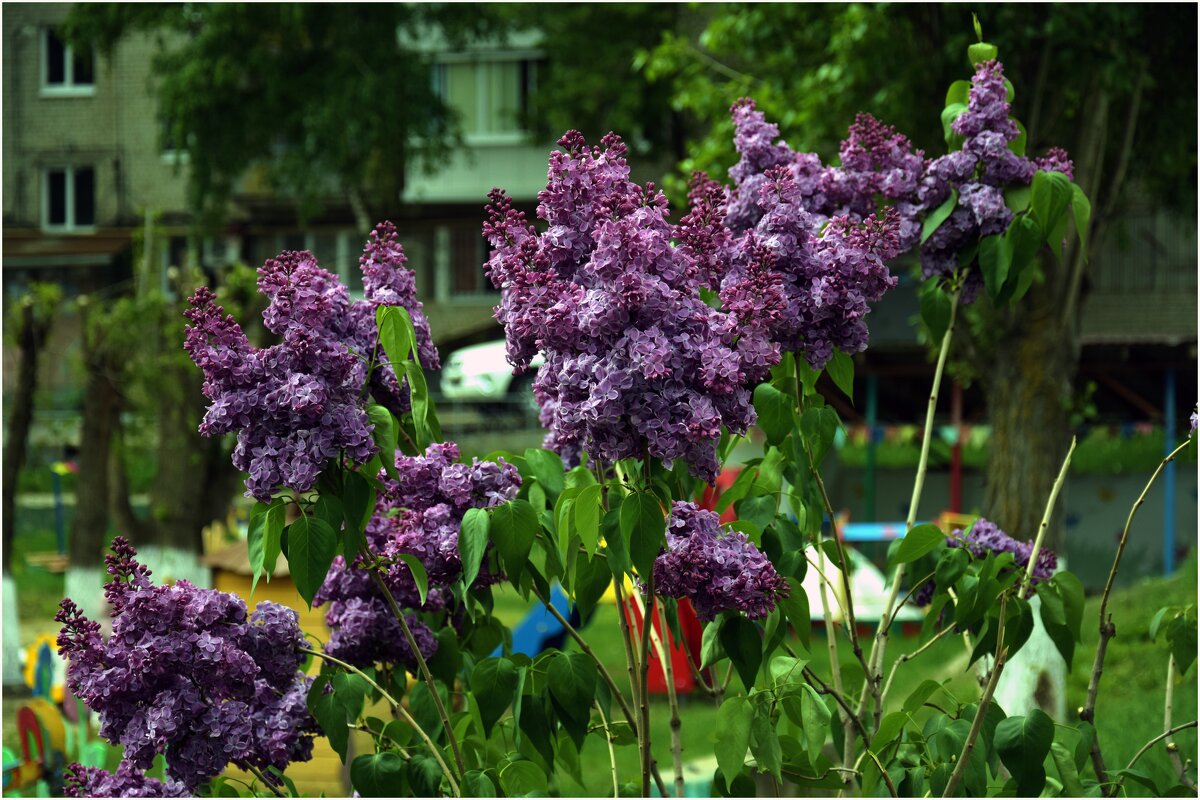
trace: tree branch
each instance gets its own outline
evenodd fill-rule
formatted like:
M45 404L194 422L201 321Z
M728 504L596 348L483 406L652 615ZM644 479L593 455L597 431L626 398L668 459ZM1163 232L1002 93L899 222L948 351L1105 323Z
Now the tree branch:
M1144 502L1149 491L1165 467L1192 442L1190 437L1177 447L1160 463L1131 509L1124 527L1099 606L1099 639L1088 689L1086 705L1079 713L1080 719L1095 726L1095 712L1098 690L1109 640L1116 635L1116 628L1107 612L1107 607L1135 514ZM1108 779L1097 733L1092 742L1091 755L1097 778L1101 783L1106 783Z

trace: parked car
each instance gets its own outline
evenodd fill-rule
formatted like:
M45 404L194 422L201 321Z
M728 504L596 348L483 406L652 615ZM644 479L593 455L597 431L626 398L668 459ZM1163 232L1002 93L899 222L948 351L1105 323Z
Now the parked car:
M531 369L519 376L514 376L512 367L506 360L504 339L465 347L451 353L444 363L440 377L441 393L446 400L494 409L500 407L514 411L529 422L536 422L540 410L533 393L532 386L536 371L545 361L539 353L531 362Z

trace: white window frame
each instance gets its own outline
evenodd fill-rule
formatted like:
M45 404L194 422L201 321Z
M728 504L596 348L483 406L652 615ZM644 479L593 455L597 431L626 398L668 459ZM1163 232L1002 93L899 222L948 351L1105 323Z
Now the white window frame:
M445 101L446 86L444 79L444 68L451 64L469 63L474 66L476 85L476 119L482 120L487 114L486 90L488 81L484 65L529 61L537 62L543 58L543 53L535 50L453 53L439 54L433 68L431 80L435 92ZM469 146L510 145L522 144L529 140L529 132L524 129L498 132L463 131L463 142Z
M80 225L75 223L75 170L92 169L94 191L96 185L96 169L94 165L82 164L80 165L52 166L44 167L41 172L41 226L44 231L60 233L92 233L96 230L95 220L98 210L95 196L93 200L93 223L89 225ZM65 172L65 201L66 221L62 224L51 224L50 219L50 172Z
M40 96L50 98L79 97L93 97L96 93L96 55L92 52L93 68L93 83L83 84L75 83L74 68L74 55L72 46L63 41L64 67L64 82L60 84L49 84L48 66L49 54L49 38L54 32L50 27L41 28L39 68L40 76Z

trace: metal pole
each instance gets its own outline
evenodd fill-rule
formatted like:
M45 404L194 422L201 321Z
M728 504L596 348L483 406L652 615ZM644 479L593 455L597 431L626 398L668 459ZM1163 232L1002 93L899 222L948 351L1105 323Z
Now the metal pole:
M1164 493L1163 563L1164 575L1169 576L1175 571L1175 523L1176 465L1173 459L1166 467L1163 475ZM1175 447L1176 407L1176 375L1173 367L1168 367L1165 374L1164 401L1164 455L1169 455Z
M864 502L864 520L870 522L876 521L876 466L877 444L878 376L870 373L867 377L867 398L866 421L868 432L868 438L865 473Z
M62 495L61 474L55 469L51 469L51 473L54 504L54 520L57 551L60 556L66 553L65 525Z

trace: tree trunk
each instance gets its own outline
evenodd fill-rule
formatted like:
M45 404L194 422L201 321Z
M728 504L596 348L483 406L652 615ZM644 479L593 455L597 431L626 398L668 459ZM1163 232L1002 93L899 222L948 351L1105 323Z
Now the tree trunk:
M1036 535L1050 490L1057 476L1070 439L1070 410L1073 382L1078 365L1071 336L1064 334L1059 323L1059 310L1050 293L1039 293L1036 286L1022 303L1006 330L1000 332L988 369L984 373L984 389L993 431L986 480L984 515L1018 540L1032 540ZM1061 503L1052 518L1044 545L1060 553L1063 549Z
M104 549L108 544L110 486L109 475L111 444L120 409L119 396L112 359L89 330L87 311L83 315L83 347L86 376L75 509L68 546L69 562L66 578L66 592L87 614L98 616L107 611L100 592Z
M12 553L15 536L15 498L19 474L26 459L28 435L31 427L38 369L38 357L49 329L49 319L39 319L32 301L22 305L18 341L20 362L3 451L2 504L2 573L4 609L3 682L4 686L17 686L23 683L19 658L20 638L17 591L11 572Z
M161 579L186 579L198 585L208 585L210 572L198 562L203 550L202 528L224 515L232 495L229 480L212 482L214 459L223 459L228 466L229 456L219 442L205 439L196 430L203 411L201 384L197 371L188 365L172 371L170 393L159 408L157 453L158 469L152 489L151 515L156 527L153 548L146 554Z
M15 536L15 498L19 472L23 468L27 453L27 441L31 426L38 371L38 357L49 329L49 320L39 320L32 302L22 306L18 340L20 359L16 385L12 399L3 452L2 503L3 573L7 575L11 570L12 547Z

